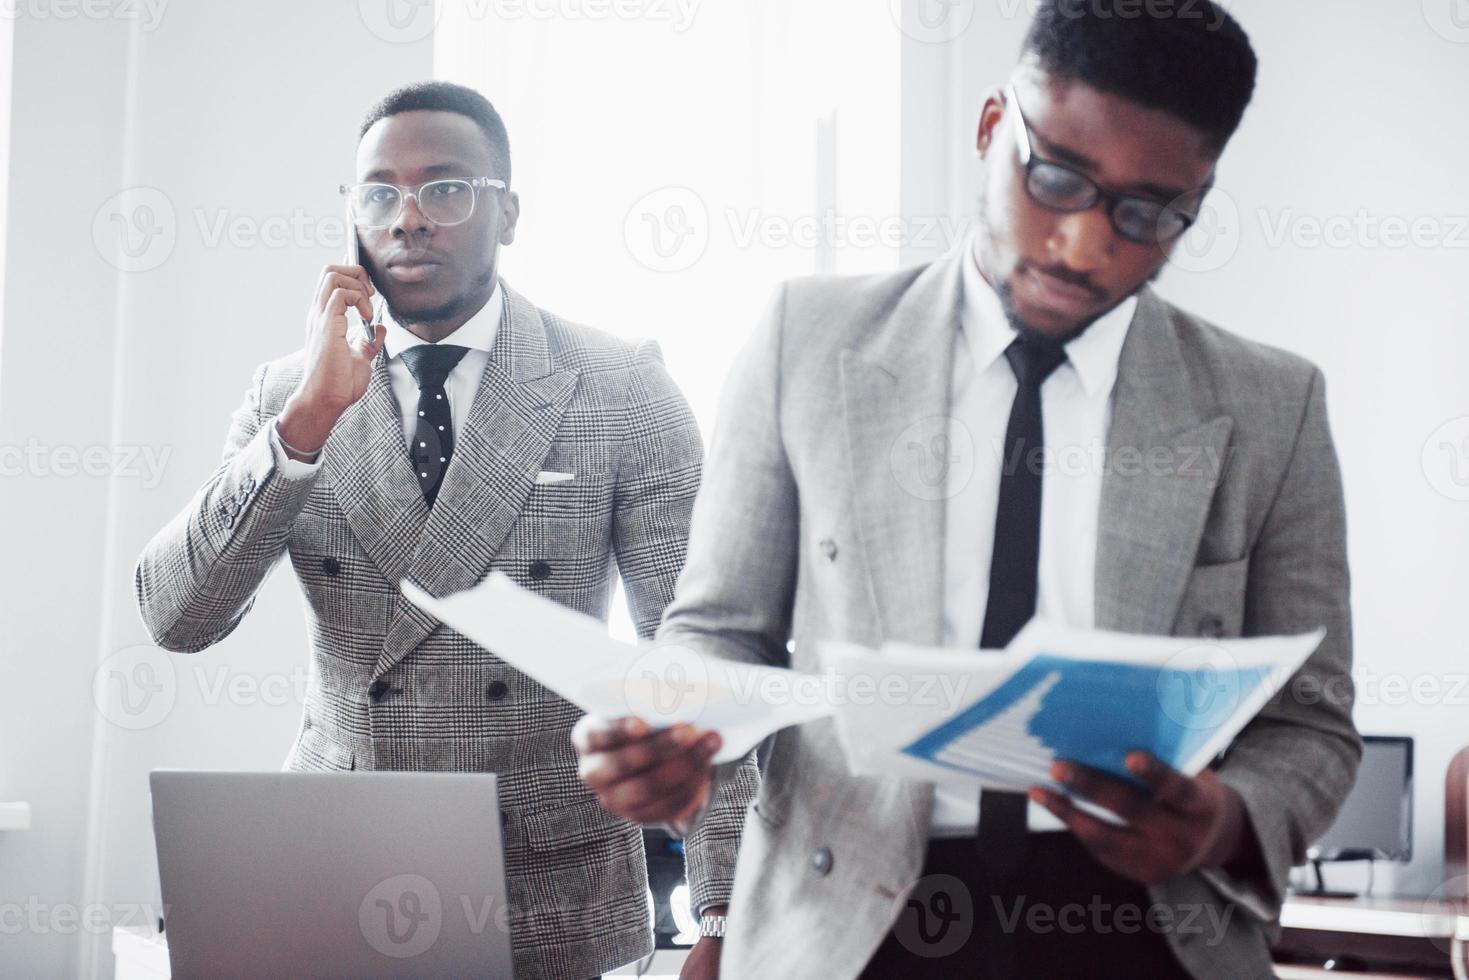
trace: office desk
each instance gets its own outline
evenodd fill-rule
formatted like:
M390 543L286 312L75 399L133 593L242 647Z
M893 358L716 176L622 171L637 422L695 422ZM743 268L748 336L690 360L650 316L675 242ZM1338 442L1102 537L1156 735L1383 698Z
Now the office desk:
M1291 896L1281 912L1282 935L1275 947L1277 959L1292 961L1292 966L1281 966L1281 977L1342 976L1366 977L1375 976L1469 979L1465 964L1466 945L1469 941L1469 915L1464 914L1466 906L1414 898L1366 898L1344 899ZM1327 960L1356 968L1357 972L1338 968L1328 972L1310 970L1306 964L1319 966Z
M1276 947L1277 956L1298 961L1277 966L1281 980L1308 980L1349 977L1359 980L1398 980L1405 977L1469 980L1464 960L1469 942L1469 916L1450 904L1413 899L1332 899L1292 896L1282 909L1282 936ZM167 980L169 975L168 951L162 936L150 927L115 927L111 944L116 961L115 980ZM686 954L681 951L660 951L645 978L649 980L675 979ZM1360 971L1319 969L1326 960L1361 963ZM629 966L607 976L635 976Z
M150 926L114 927L112 941L115 964L114 980L169 980L170 974L167 946L162 936ZM658 950L646 973L641 974L642 980L676 980L687 954L685 950ZM607 977L639 976L631 965L609 973Z

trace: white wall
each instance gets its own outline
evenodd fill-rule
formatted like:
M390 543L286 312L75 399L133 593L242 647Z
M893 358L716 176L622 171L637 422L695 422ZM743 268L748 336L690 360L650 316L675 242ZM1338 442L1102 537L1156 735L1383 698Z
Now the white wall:
M47 449L40 461L55 461L58 447L86 447L108 443L116 273L99 261L90 243L91 218L99 203L117 189L128 27L111 21L62 22L20 18L13 25L12 104L4 315L0 331L0 446L24 448L31 439ZM0 799L31 802L33 829L0 834L0 894L9 918L0 924L0 971L10 977L51 977L73 975L80 947L76 937L59 934L51 908L77 905L83 878L89 760L94 713L89 692L99 634L100 592L105 582L98 545L106 538L107 479L45 476L39 462L25 475L8 452L0 486L0 555L0 657L9 689L0 718ZM34 924L25 910L46 906ZM45 187L70 189L66 194L39 193ZM45 91L47 99L28 98L26 93Z
M1462 615L1469 577L1469 396L1463 368L1469 361L1469 131L1461 100L1469 85L1469 29L1453 29L1450 0L1418 2L1234 0L1229 7L1251 36L1263 63L1256 100L1222 162L1214 220L1185 244L1190 250L1158 285L1168 298L1240 334L1302 353L1320 364L1328 380L1329 409L1345 475L1354 599L1360 730L1368 733L1413 735L1417 741L1415 855L1410 865L1380 867L1375 893L1430 894L1442 881L1443 779L1450 756L1469 742L1469 660ZM972 139L985 92L1012 68L1033 5L1023 0L967 0L949 7L948 44L909 39L904 48L904 209L908 213L972 214L981 174ZM1419 243L1385 247L1382 243L1420 220ZM1334 885L1361 884L1360 868L1343 868L1333 874ZM914 260L932 251L909 249Z
M321 265L342 255L339 184L352 176L357 124L370 102L398 84L432 76L431 41L410 22L394 26L385 4L263 2L228 4L175 0L155 19L59 17L65 6L20 5L17 19L8 278L0 378L0 445L109 445L153 452L154 469L122 460L98 477L25 477L0 480L4 555L0 630L11 691L0 719L0 797L34 803L34 830L0 836L0 901L48 906L16 934L0 933L0 976L111 975L108 930L77 926L89 902L93 924L146 920L158 903L146 776L151 767L278 769L299 717L306 647L301 605L290 570L277 570L238 633L207 652L186 659L149 648L132 598L131 567L145 540L184 504L217 463L232 409L239 403L255 364L299 347L307 302ZM116 269L119 228L111 213L131 222L132 272ZM91 689L97 671L115 699L95 708ZM110 203L120 190L154 188Z

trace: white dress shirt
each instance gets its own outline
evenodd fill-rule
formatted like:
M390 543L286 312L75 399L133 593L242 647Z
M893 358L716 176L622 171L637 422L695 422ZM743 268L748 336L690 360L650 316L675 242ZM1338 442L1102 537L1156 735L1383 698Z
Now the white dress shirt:
M445 390L449 400L452 423L457 433L465 422L478 388L503 316L504 298L499 283L481 309L440 343L465 347L469 350L450 372L445 381ZM408 348L427 343L396 322L389 311L384 310L382 319L387 331L384 344L390 383L401 414L405 459L416 429L419 388L401 355ZM273 424L269 436L278 468L285 479L301 479L314 474L322 463L320 457L310 463L290 458L286 453Z
M1044 441L1037 615L1074 628L1094 626L1094 573L1105 447L1121 350L1138 303L1132 296L1066 345L1067 360L1043 383L1041 390ZM961 325L951 377L950 441L955 453L972 453L974 466L950 466L944 551L943 643L950 647L977 648L985 617L1006 430L1018 384L1004 352L1016 337L995 291L980 274L971 240L964 265ZM977 831L980 794L966 785L938 784L931 836L971 836ZM1032 831L1062 829L1062 824L1043 807L1030 803L1027 822Z

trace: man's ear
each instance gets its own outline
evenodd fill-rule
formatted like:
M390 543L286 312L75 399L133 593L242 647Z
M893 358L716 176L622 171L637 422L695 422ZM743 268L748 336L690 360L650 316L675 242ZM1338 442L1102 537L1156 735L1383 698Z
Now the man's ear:
M1006 98L1002 88L996 86L988 92L981 111L976 139L976 149L981 159L985 159L998 134L998 131L1006 110Z
M499 238L499 244L508 246L513 243L520 211L518 194L512 191L508 191L503 195L502 216Z

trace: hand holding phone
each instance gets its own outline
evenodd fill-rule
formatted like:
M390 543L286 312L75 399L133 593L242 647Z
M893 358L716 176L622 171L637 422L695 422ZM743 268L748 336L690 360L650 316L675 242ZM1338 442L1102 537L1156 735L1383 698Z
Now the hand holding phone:
M361 315L356 308L349 308L348 315L349 325L353 332L361 335L369 342L373 341L384 304L380 301L373 305L373 313L369 316ZM360 243L349 203L346 210L346 226L348 242L345 262L347 266L362 269L364 281L371 285L370 279L361 265L360 254Z

